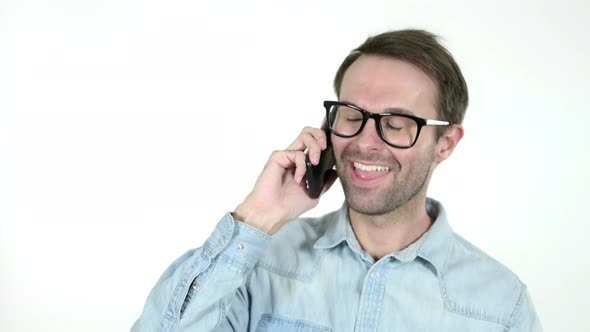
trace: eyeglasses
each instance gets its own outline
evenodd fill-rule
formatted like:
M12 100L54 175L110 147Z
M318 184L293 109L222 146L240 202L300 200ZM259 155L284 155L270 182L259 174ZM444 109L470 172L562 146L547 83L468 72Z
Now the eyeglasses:
M369 118L374 119L377 131L382 140L387 144L396 148L407 149L412 147L417 142L422 126L447 126L451 124L445 121L425 119L406 114L386 112L384 113L372 113L351 104L333 101L324 101L329 128L331 132L340 137L349 138L358 135L363 129Z

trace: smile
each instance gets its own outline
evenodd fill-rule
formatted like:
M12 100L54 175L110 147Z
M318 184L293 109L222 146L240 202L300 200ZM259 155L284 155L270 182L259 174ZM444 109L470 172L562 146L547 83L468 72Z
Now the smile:
M386 166L372 165L366 165L358 162L354 162L353 165L355 169L368 172L387 172L391 169L390 168Z

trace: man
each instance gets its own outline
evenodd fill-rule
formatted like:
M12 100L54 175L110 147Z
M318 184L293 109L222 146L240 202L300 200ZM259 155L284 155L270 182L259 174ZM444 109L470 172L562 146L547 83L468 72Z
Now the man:
M317 219L297 219L301 214L317 205L318 199L309 198L305 186L305 152L316 165L321 151L326 149L328 138L322 129L305 128L288 149L273 153L250 194L233 212L225 215L204 245L183 255L168 268L150 294L141 317L133 327L133 331L539 331L540 325L526 287L514 274L453 232L441 204L426 196L429 181L437 165L449 157L463 136L462 119L468 103L467 87L459 68L447 50L438 43L434 35L421 30L404 30L384 33L370 38L345 59L335 77L334 85L339 101L325 103L338 176L347 199L341 209ZM332 175L324 191L335 181Z

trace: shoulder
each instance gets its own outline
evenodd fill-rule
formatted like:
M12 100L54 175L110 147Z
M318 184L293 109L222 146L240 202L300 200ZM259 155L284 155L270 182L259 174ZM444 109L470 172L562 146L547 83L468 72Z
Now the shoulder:
M288 278L297 279L304 281L310 280L317 267L326 251L316 248L315 245L337 221L339 211L335 211L320 217L308 218L300 218L293 221L284 226L281 230L274 235L271 243L266 253L258 262L257 267Z
M520 279L508 268L465 239L453 232L449 246L449 251L446 264L440 276L442 294L448 309L458 313L480 319L494 321L506 326L513 325L516 314L523 304L526 293L526 287Z

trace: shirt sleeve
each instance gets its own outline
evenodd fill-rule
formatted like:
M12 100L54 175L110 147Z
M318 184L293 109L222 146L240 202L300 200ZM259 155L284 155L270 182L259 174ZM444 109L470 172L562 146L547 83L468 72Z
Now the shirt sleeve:
M522 295L522 302L517 308L515 319L516 317L515 324L507 331L512 332L543 332L539 318L536 312L531 298L526 286L523 286Z
M220 220L211 236L206 240L202 247L189 251L172 263L159 279L149 295L141 316L131 328L131 332L146 331L168 331L181 330L210 331L215 330L222 321L232 320L235 330L246 331L249 311L248 297L244 295L245 290L242 288L258 260L263 255L271 241L271 237L245 223L236 221L229 212ZM232 317L227 317L230 307Z

